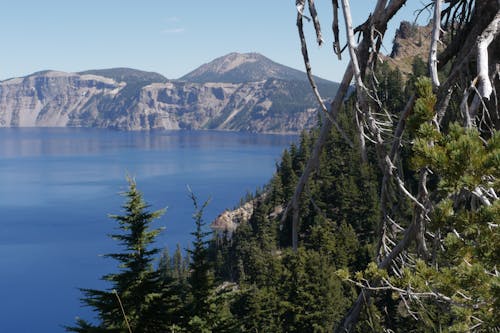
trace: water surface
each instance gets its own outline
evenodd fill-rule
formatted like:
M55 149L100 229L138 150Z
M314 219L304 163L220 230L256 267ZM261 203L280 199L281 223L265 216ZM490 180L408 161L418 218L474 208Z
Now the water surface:
M270 179L282 150L297 138L293 136L264 135L224 132L189 132L177 131L119 132L106 130L61 128L55 129L39 128L5 129L0 130L0 325L2 332L63 332L62 325L72 325L76 316L91 318L90 310L80 306L78 287L93 288L105 288L99 277L114 270L116 265L112 260L104 259L98 255L116 250L115 245L106 235L114 231L115 223L106 215L119 213L124 199L118 193L126 190L125 175L133 175L147 202L155 209L167 207L167 213L155 225L167 228L157 241L159 247L175 248L176 242L185 248L191 239L189 233L193 230L192 205L187 195L186 184L191 187L200 200L212 197L204 218L208 223L225 208L232 208L247 191L253 191Z

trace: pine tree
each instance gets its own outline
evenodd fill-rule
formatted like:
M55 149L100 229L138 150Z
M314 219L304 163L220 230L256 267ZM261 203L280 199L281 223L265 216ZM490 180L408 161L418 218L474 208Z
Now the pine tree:
M193 216L196 226L195 232L190 233L195 237L192 243L193 249L187 250L190 256L188 284L189 292L186 317L188 320L187 324L189 332L234 332L234 327L230 307L233 297L233 293L231 289L227 290L222 285L215 289L215 281L213 269L213 261L210 261L209 242L206 237L212 233L205 231L205 223L203 219L204 210L210 201L206 201L200 206L195 195L190 190L190 197L193 203L195 210Z
M124 250L120 253L112 253L104 256L118 261L119 272L104 275L102 279L110 283L108 290L81 289L84 295L82 302L93 309L97 314L100 323L95 326L81 319L77 320L76 327L68 327L67 331L82 332L124 332L128 331L139 332L157 332L167 324L169 310L165 301L163 292L165 287L160 277L159 271L152 268L155 257L159 250L150 246L162 229L150 229L151 223L163 214L165 210L160 210L152 212L148 210L150 206L143 201L142 195L137 189L135 180L128 178L129 190L123 194L127 199L123 207L124 215L110 215L112 219L118 222L120 232L109 236L113 239L117 240Z
M289 199L293 194L295 185L297 181L297 177L294 171L293 166L293 157L288 150L284 150L282 157L281 162L279 169L281 177L281 183L283 187L283 194L285 201ZM296 148L295 151L296 153Z
M200 207L196 196L190 191L190 197L193 203L195 210L193 216L196 226L196 230L191 233L194 237L192 244L194 249L188 251L191 257L191 261L189 266L190 274L188 279L190 287L191 301L190 309L191 313L200 317L205 317L209 311L209 307L208 298L213 288L214 280L210 269L209 254L207 246L209 241L205 240L210 233L204 230L205 224L203 220L203 212L209 201L205 201Z
M168 248L165 248L162 252L159 260L158 269L161 279L166 280L172 277L173 274L172 259L168 250Z
M335 275L335 267L330 264L327 257L318 252L299 248L297 252L287 250L283 256L283 264L284 268L280 286L282 317L283 332L331 332L335 321L339 318L347 305L342 294L341 283Z
M187 280L188 274L188 266L187 259L183 259L183 257L181 249L180 244L178 243L172 259L172 264L173 274L174 278L180 281L180 282L184 282Z

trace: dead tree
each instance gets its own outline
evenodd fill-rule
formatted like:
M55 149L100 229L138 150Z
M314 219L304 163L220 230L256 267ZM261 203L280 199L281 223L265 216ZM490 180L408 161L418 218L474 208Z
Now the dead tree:
M353 79L356 90L356 115L360 145L356 147L366 163L366 142L373 143L379 168L383 176L380 188L380 217L378 231L378 246L377 257L373 259L379 268L397 273L405 264L404 256L412 243L416 242L417 254L425 260L431 260L427 243L429 236L426 232L432 205L427 188L428 170L424 168L420 170L417 193L412 193L396 170L402 136L406 128L406 119L412 111L416 95L411 96L399 116L398 124L394 124L390 116L384 117L374 110L380 103L374 91L365 86L364 81L376 61L388 23L407 1L405 0L378 0L372 12L366 21L357 27L353 27L348 0L332 0L334 41L334 54L341 58L338 17L339 4L342 9L347 39L346 48L351 60L345 71L340 87L328 111L315 85L307 51L307 45L303 30L303 19L307 1L310 15L314 24L318 45L323 43L320 24L313 0L297 0L297 23L307 75L321 108L326 115L310 157L282 216L281 223L286 223L291 216L293 250L297 249L299 242L298 236L300 200L311 174L317 169L321 153L329 134L333 127L341 134L351 147L355 148L336 120ZM428 5L433 7L433 30L428 60L429 72L437 99L433 124L438 131L449 108L450 100L455 96L463 96L461 106L465 127L478 127L483 123L488 131L498 130L499 122L496 88L499 84L500 68L499 62L500 0L434 0ZM384 281L370 281L361 287L358 297L335 331L348 333L358 321L362 309L368 301L372 290L390 288ZM391 187L406 197L413 203L413 219L406 225L395 219L388 202ZM485 206L498 199L493 189L478 187L470 192ZM450 69L445 81L439 82L438 71L448 65ZM443 50L438 54L441 32L446 34L447 40ZM395 227L402 231L396 234L391 231ZM360 40L356 45L355 34L359 34ZM475 72L469 71L476 64ZM463 82L470 82L465 88ZM478 118L479 113L483 115L482 119ZM435 294L442 299L447 297Z

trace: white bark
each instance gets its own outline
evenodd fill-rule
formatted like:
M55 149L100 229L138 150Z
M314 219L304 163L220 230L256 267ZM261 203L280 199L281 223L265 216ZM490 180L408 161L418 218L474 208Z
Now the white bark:
M349 52L354 75L357 94L359 105L362 113L366 113L367 111L366 88L363 83L360 70L354 37L354 33L352 24L352 20L349 2L348 0L341 0L345 23ZM364 143L364 137L363 120L356 118L360 134L361 148L361 155L363 163L367 163L367 158L366 147Z
M481 202L482 204L486 206L490 206L492 205L491 202L486 195L483 190L480 186L477 186L472 192ZM492 189L490 190L493 190L493 193L495 193L494 190ZM487 191L486 191L487 193L489 192Z
M488 100L493 92L492 81L489 75L489 62L488 47L498 35L500 31L500 10L490 23L477 39L476 45L477 51L477 77L474 79L469 88L465 93L460 106L462 112L464 116L466 127L473 127L475 123L475 118L477 114L477 111L482 101L481 97ZM468 103L470 91L477 91L470 106Z
M477 66L479 86L479 91L482 97L488 99L493 91L491 83L489 79L488 70L488 51L487 49L489 44L492 40L492 37L487 39L483 39L478 42L478 47Z
M364 91L359 91L365 89L364 85L362 81L361 76L358 60L355 49L356 49L354 38L354 34L353 30L351 13L350 9L349 0L341 0L344 17L345 21L347 37L348 45L349 52L353 69L356 85L358 92L358 96L361 100L362 97L359 95L364 95ZM363 106L364 102L360 101Z
M338 0L332 0L333 14L332 30L333 32L334 38L333 49L339 60L341 60L341 50L339 37L338 16Z
M489 99L493 91L492 85L489 76L488 71L489 67L488 52L488 47L498 34L500 29L500 10L496 15L492 21L485 30L478 38L477 47L477 61L478 83L478 89L480 94L482 98Z
M429 70L431 79L434 87L439 87L440 85L437 68L437 48L440 36L441 11L441 0L435 0L433 20L433 28L430 48L429 55Z
M309 58L307 45L303 29L303 22L302 18L305 17L301 11L303 9L304 0L297 2L297 7L298 11L297 16L297 26L301 43L301 51L302 53L307 76L311 87L324 115L329 119L352 149L353 143L342 129L336 120L329 113L317 87L316 83L313 76Z
M317 38L317 42L320 47L323 43L323 41L320 24L316 9L314 4L314 0L308 0L310 14L313 21L314 26Z

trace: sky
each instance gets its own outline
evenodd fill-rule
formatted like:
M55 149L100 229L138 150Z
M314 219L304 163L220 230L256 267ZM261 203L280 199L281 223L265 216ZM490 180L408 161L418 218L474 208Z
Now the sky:
M295 0L108 0L0 0L0 80L27 75L38 71L50 69L69 72L116 67L127 67L157 72L171 79L179 78L203 64L231 52L257 52L277 62L300 70L304 69L296 25ZM312 23L305 23L305 30L308 40L313 74L334 81L340 81L347 63L348 53L344 53L344 60L339 62L331 50L332 38L331 27L332 17L331 0L315 0L326 43L321 47L316 46ZM395 18L386 35L383 52L390 53L394 33L401 20L414 21L414 10L423 7L422 0L408 0L408 4ZM351 4L355 26L363 22L375 5L376 0L351 0ZM422 14L420 20L428 20L429 14ZM341 35L341 42L345 44L345 37Z

